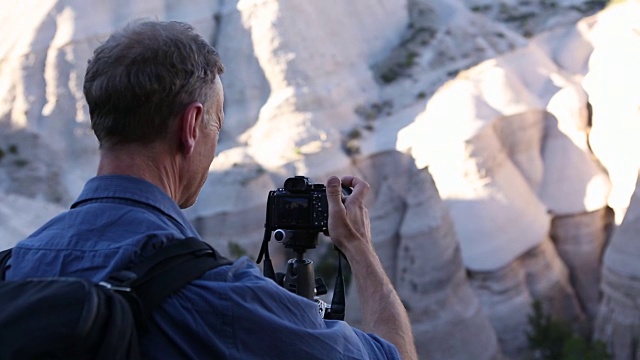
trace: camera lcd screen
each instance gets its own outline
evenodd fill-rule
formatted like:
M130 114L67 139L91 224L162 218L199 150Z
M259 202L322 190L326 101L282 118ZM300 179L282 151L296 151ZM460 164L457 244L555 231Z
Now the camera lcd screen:
M285 197L280 197L276 198L278 211L277 218L278 225L283 226L304 225L309 224L311 220L310 201L309 197L297 197L287 196Z

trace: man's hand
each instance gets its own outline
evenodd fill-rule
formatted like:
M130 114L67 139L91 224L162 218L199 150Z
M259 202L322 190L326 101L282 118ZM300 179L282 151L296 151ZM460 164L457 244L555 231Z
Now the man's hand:
M368 183L361 179L351 176L346 176L341 179L333 176L328 179L326 184L329 212L328 225L330 237L334 243L345 255L349 261L361 304L364 331L373 332L395 345L404 360L418 359L411 328L407 313L383 268L378 257L373 249L368 211L364 205L365 198L370 188ZM342 203L341 180L344 185L353 188L353 193Z
M331 239L334 243L347 257L353 252L357 253L362 246L371 246L371 240L370 225L368 211L364 205L364 199L369 190L369 184L358 178L351 176L347 176L342 179L342 184L353 189L351 193L343 204L341 180L334 176L329 178L327 182L327 198L329 205L329 209L328 226Z

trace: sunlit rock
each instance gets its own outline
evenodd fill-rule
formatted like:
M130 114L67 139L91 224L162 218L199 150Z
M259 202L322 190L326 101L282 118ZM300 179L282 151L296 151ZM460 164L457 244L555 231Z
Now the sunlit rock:
M516 356L526 350L528 345L525 329L533 301L540 301L545 311L555 318L566 320L575 325L575 330L583 334L589 332L589 319L593 319L593 306L597 303L598 261L588 266L569 257L573 266L568 269L550 241L549 234L554 217L602 211L607 204L610 185L607 175L593 158L588 145L589 117L587 96L574 79L568 76L537 46L531 45L486 62L463 73L437 91L414 123L399 132L398 147L411 151L418 167L428 167L442 198L450 210L460 241L464 264L470 271L471 283L495 329L503 352L508 356ZM606 223L594 222L580 239L590 260L602 251ZM563 242L572 243L572 232L556 228L555 235ZM580 293L574 290L571 280L580 285ZM525 71L524 66L537 71Z
M227 69L223 76L226 118L217 155L198 203L186 212L205 239L227 256L256 255L263 236L267 194L293 175L307 175L318 184L331 175L360 175L373 185L370 200L375 247L410 312L420 353L437 358L493 358L525 348L526 316L533 300L540 300L551 315L582 325L581 306L590 319L597 296L597 259L606 235L606 205L613 207L619 221L626 210L638 170L635 117L638 113L637 80L637 2L628 1L574 24L582 16L593 13L597 1L518 2L500 3L461 0L353 1L296 2L292 1L75 1L4 1L0 6L0 148L6 154L0 160L0 222L8 247L61 209L57 206L36 216L37 209L69 204L95 171L98 153L81 90L84 70L94 48L114 30L140 16L189 22L218 49ZM621 299L632 298L637 269L632 241L615 240L605 259L604 282L604 320L638 316ZM622 327L606 336L619 354L627 352L634 332ZM272 242L274 261L284 263L289 255ZM355 299L348 300L349 310L358 305Z
M449 359L466 359L472 353L476 359L497 359L501 354L495 333L467 279L455 233L448 211L440 199L434 183L428 171L416 169L410 156L395 152L386 152L358 162L356 166L365 178L372 179L369 206L372 223L372 234L374 245L411 318L420 358ZM355 290L353 286L348 299L348 320L358 325L361 320Z
M269 84L270 92L256 122L240 139L248 144L248 151L259 163L268 168L275 168L294 161L305 161L299 158L299 152L315 153L340 142L341 132L348 130L357 119L353 113L358 104L365 102L376 93L376 86L368 65L393 45L406 23L407 14L403 7L395 6L395 2L387 0L373 4L358 2L326 1L311 7L303 3L273 0L260 2L240 2L238 8L241 12L243 24L250 32L256 58ZM314 150L309 148L310 142L321 145ZM334 153L334 158L345 157L345 153ZM331 19L331 27L327 28L325 21Z
M479 65L446 84L432 97L424 112L417 117L415 122L399 133L399 148L410 150L419 167L428 167L443 199L450 209L460 238L463 258L468 269L486 271L502 267L541 242L549 231L550 214L568 214L597 210L606 207L609 184L607 177L590 155L587 144L587 98L578 86L563 75L560 69L533 45ZM517 68L525 63L538 69L534 74Z
M640 165L640 144L637 140L640 129L640 98L637 94L640 88L640 69L637 65L640 61L640 28L637 21L640 10L640 2L628 1L611 8L599 15L589 34L589 38L594 47L588 63L589 69L584 78L583 85L589 96L589 100L593 108L592 130L588 139L594 154L606 169L613 185L609 199L609 206L614 209L617 225L622 221L632 195L636 187L635 183Z

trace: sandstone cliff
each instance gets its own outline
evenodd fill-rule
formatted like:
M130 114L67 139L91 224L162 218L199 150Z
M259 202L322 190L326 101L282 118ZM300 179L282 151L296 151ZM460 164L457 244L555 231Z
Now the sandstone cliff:
M605 340L618 359L624 359L639 336L635 331L638 308L633 299L640 271L635 261L635 192L639 161L637 140L640 31L636 21L640 16L640 3L631 0L601 10L602 1L491 2L466 0L348 1L331 0L311 3L286 0L192 1L169 0L119 1L28 0L0 3L0 37L0 245L7 248L68 205L95 171L97 152L81 90L84 68L93 48L114 29L141 15L190 22L219 49L227 69L223 77L226 119L217 156L198 203L186 212L205 238L226 254L256 256L262 237L267 193L296 173L321 183L330 174L356 174L370 181L373 189L369 202L375 245L409 312L421 357L440 359L523 358L527 352L527 318L533 300L540 300L547 313L570 322L578 332ZM349 294L348 320L358 326L357 298Z

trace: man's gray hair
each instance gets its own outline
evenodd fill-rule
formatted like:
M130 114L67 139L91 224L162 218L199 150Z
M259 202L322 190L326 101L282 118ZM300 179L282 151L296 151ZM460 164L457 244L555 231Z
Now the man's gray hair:
M197 34L192 26L181 22L135 21L113 34L95 50L86 72L83 89L88 104L93 129L102 147L130 143L150 143L165 137L173 125L175 117L191 103L197 101L206 106L214 99L214 81L225 70L216 50ZM211 122L216 116L205 111L205 118Z

